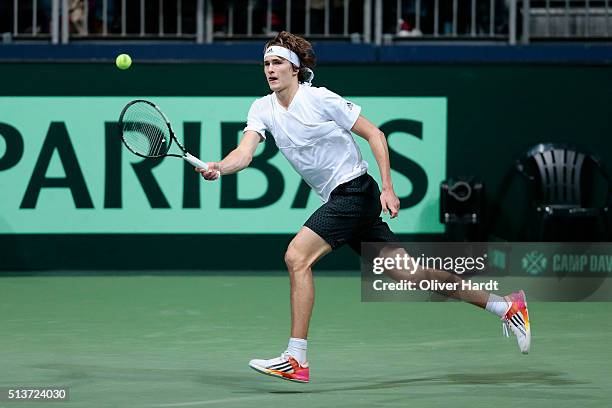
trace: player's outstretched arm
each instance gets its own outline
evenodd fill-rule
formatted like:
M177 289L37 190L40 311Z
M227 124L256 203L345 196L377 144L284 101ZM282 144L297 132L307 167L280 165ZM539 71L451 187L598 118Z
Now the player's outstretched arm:
M399 200L394 191L390 171L390 162L387 142L384 133L367 119L360 115L351 130L358 135L367 140L372 150L378 165L382 182L382 188L380 200L382 207L384 213L389 213L392 219L398 215L400 205Z
M216 180L222 175L237 173L248 166L251 162L254 153L262 137L257 132L251 131L246 131L240 143L237 148L230 152L224 159L219 162L211 162L207 163L209 169L205 170L201 168L196 168L197 172L201 173L202 177L208 180Z

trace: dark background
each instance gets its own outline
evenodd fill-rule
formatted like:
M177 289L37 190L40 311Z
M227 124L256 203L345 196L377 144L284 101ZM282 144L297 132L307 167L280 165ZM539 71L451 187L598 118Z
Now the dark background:
M324 86L344 96L443 96L448 98L448 132L447 177L472 176L484 183L486 191L485 239L514 241L531 239L527 228L530 200L526 182L514 169L515 160L531 146L540 142L567 142L596 153L607 167L612 163L612 72L608 64L484 63L331 63L320 65L316 71L315 86ZM0 235L1 270L87 269L225 269L280 269L284 267L283 252L292 235L105 235ZM109 63L28 63L7 62L0 64L0 96L128 96L149 95L172 96L260 96L269 92L258 63L140 63L122 73ZM320 269L357 269L359 260L347 248L321 262ZM136 256L138 249L170 254L145 264ZM445 235L418 236L409 234L401 239L443 240ZM604 198L600 188L594 188L590 200L596 204ZM243 260L257 257L250 267ZM244 256L224 256L238 251Z

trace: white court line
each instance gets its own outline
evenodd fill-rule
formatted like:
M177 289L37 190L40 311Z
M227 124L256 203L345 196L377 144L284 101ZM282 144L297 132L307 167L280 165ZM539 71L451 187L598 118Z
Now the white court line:
M252 396L250 397L241 397L229 398L213 400L208 400L187 402L167 403L166 404L150 405L148 406L157 407L178 407L189 406L208 405L222 403L239 401L246 400L260 399L266 397L270 396Z

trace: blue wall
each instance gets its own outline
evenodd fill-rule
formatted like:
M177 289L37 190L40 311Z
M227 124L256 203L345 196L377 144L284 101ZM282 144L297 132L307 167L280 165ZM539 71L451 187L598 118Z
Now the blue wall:
M352 62L365 63L446 63L461 62L484 63L517 63L521 64L542 63L596 64L612 64L612 44L538 44L510 46L506 44L492 45L415 45L411 43L378 47L374 45L326 42L315 43L314 48L320 63L348 63ZM66 45L34 44L0 44L0 60L9 61L111 61L120 53L129 53L135 60L146 61L242 62L252 62L261 60L263 42L229 43L198 44L192 43L169 44L151 43L73 43Z

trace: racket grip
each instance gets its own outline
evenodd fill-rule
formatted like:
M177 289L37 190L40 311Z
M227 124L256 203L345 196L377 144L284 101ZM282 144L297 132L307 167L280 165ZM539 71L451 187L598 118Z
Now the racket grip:
M205 170L208 170L208 165L189 153L185 153L184 157L183 155L184 160L191 164L192 166L201 168Z

